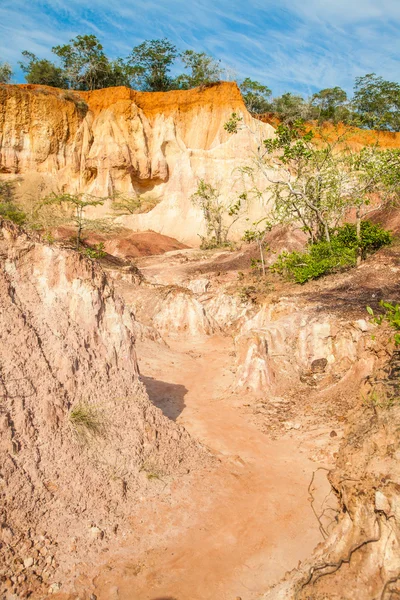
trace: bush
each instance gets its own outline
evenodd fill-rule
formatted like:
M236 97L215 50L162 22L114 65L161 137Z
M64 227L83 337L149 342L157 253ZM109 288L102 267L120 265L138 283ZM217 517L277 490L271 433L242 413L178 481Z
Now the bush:
M0 217L11 221L19 225L23 225L26 220L26 216L24 212L15 204L14 199L14 190L12 182L0 182Z
M376 324L380 325L384 322L388 323L391 328L396 332L394 335L393 340L396 346L400 346L400 333L398 333L400 330L400 305L385 301L381 300L380 302L380 306L384 313L376 316L372 308L367 305L367 311L373 318L374 316L373 320Z
M357 241L356 226L348 223L337 229L331 236L331 243L324 241L311 245L306 252L282 253L271 269L279 274L284 275L298 283L302 284L311 279L315 279L324 275L344 270L356 265L357 257L357 247L361 248L363 257L374 252L380 248L391 243L392 239L392 234L381 227L368 221L364 221L361 225L361 239Z
M104 244L105 243L101 242L93 247L87 247L83 250L83 254L92 260L104 258L107 254L104 249Z
M391 243L393 238L392 233L384 229L379 225L367 220L361 223L361 237L360 241L357 241L356 229L355 225L347 223L338 229L335 235L338 241L344 246L355 249L359 246L362 251L363 259L368 254L375 252L380 248Z

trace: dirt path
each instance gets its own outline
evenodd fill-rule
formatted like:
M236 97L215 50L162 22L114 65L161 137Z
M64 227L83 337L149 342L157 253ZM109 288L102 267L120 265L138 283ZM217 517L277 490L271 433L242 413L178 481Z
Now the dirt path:
M205 444L220 460L220 466L202 475L183 491L176 505L169 497L143 507L135 527L135 541L127 539L119 555L96 577L94 590L98 600L233 600L238 597L247 600L258 599L267 586L276 581L289 569L296 567L322 539L309 503L307 490L312 472L318 465L309 461L294 438L272 441L252 424L239 406L243 401L234 397L230 391L233 379L230 338L215 337L204 341L174 342L169 349L148 341L139 345L140 368L151 399L167 415L186 427L193 437ZM138 553L144 536L153 542L146 550Z

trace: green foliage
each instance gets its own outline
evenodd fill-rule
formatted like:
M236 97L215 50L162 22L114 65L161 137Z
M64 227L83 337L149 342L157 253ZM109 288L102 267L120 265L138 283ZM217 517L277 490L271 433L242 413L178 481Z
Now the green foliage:
M178 51L175 45L171 43L167 38L146 41L135 47L128 58L128 63L131 67L136 78L142 88L148 91L166 91L171 89L173 81L169 74L172 64L178 55Z
M18 225L23 225L26 221L26 214L16 205L14 197L14 187L12 182L0 182L0 217L4 219L9 220L13 222Z
M67 78L62 68L58 67L53 63L46 59L40 59L36 57L36 55L28 51L23 51L22 54L26 60L19 63L23 72L25 73L25 78L28 83L46 85L61 88L68 88L68 83Z
M368 221L364 221L361 225L361 240L357 240L356 225L347 223L339 228L331 236L330 242L323 241L310 245L306 252L281 253L276 262L271 268L274 272L284 275L298 283L302 284L309 280L318 278L322 276L349 268L356 265L357 257L357 250L360 244L364 255L372 253L382 247L391 243L392 237L390 233L379 226Z
M350 115L350 111L347 105L347 93L341 88L337 86L333 88L326 88L313 95L311 99L311 106L315 108L314 118L317 118L320 123L322 122L331 121L335 123L348 121Z
M379 225L367 220L361 223L361 235L359 240L357 237L356 227L354 224L346 223L336 231L335 239L344 247L355 249L360 248L363 254L363 259L368 254L372 253L384 246L390 245L393 240L391 232L386 230Z
M243 121L243 119L238 113L234 112L231 115L230 119L224 124L224 128L228 133L233 134L237 133L239 128L239 124Z
M103 258L107 254L104 249L104 244L105 243L101 242L98 244L94 245L94 247L85 247L83 251L83 254L87 257L93 260L97 260Z
M372 73L355 79L354 94L352 103L355 110L356 123L371 129L400 131L400 84L388 81Z
M284 124L292 124L300 119L305 120L310 119L312 115L310 105L302 96L293 94L289 92L290 93L284 93L282 96L274 98L272 102L272 110Z
M192 50L187 50L179 55L186 69L190 72L179 75L175 80L176 86L182 89L188 89L217 82L220 80L221 72L220 62L203 52L199 53Z
M396 332L394 335L393 339L396 346L400 346L400 325L400 304L394 304L383 300L379 302L383 312L383 313L376 316L372 308L368 306L367 309L368 313L373 317L373 322L379 325L385 322Z
M242 93L243 99L249 112L261 114L270 111L272 108L270 97L272 93L270 89L266 86L261 84L257 81L252 80L246 77L240 85L240 89Z
M115 214L119 216L138 214L148 212L156 206L160 200L159 198L153 196L137 195L133 196L124 194L116 191L112 197L112 209Z
M99 228L96 224L96 220L85 218L85 211L87 208L96 206L103 205L105 200L82 194L70 194L66 193L58 194L53 193L45 198L44 198L41 204L43 207L48 206L53 206L57 205L61 207L65 205L70 206L73 210L71 216L66 216L66 222L69 222L75 225L76 229L76 249L79 250L81 242L82 234L84 230L95 230Z
M6 62L1 62L0 60L0 83L4 83L6 84L10 83L13 74L11 66Z
M195 193L191 197L192 202L202 210L206 225L206 237L200 236L202 241L201 246L202 249L211 249L226 246L230 246L228 239L229 230L239 217L244 198L241 196L234 202L228 205L221 199L221 195L219 190L208 183L204 179L200 179L198 183L198 187Z
M103 50L103 47L95 35L79 35L75 38L71 39L69 44L61 45L52 48L53 53L57 55L63 66L63 73L72 89L89 90L98 89L118 85L125 85L129 83L129 75L126 66L121 59L110 61L106 56Z

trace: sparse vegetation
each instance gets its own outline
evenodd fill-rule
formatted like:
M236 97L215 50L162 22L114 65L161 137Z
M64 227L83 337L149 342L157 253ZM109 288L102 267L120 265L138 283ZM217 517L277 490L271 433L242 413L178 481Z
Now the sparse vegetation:
M382 325L383 323L387 323L395 332L393 338L393 340L396 346L400 346L400 324L400 304L390 302L382 300L380 303L380 306L383 312L380 314L376 315L371 307L367 306L367 311L373 319L373 322L378 325Z
M283 252L271 268L272 270L293 280L298 283L302 284L309 280L318 278L324 275L347 269L356 265L359 242L357 236L356 225L347 223L330 235L330 242L323 240L313 244L304 252ZM365 220L361 225L361 246L364 258L382 247L391 243L392 235L382 227Z
M79 250L81 245L82 237L84 231L94 231L104 229L107 225L104 220L86 219L85 212L87 208L103 205L105 200L93 197L83 194L70 194L66 193L58 194L54 193L41 201L41 206L70 206L73 210L71 215L65 217L65 222L74 224L76 228L76 235L75 239L76 249Z
M6 62L1 62L0 60L0 83L2 83L9 84L11 80L13 74L11 66Z
M115 214L119 216L138 214L148 212L154 208L159 203L160 199L154 196L136 194L134 195L127 195L116 191L112 197L112 209Z
M99 409L92 405L87 403L79 403L70 410L69 419L74 432L81 441L88 442L93 438L105 436L105 424Z
M239 218L245 196L242 195L233 202L227 205L225 201L221 198L221 194L218 188L214 187L200 178L196 192L191 196L192 202L202 210L206 225L206 236L200 236L201 240L201 249L210 249L229 246L228 236L232 226Z
M107 254L104 249L104 244L105 243L101 242L92 247L88 246L84 248L83 253L84 255L93 260L97 260L103 258Z
M23 225L26 221L26 215L16 203L15 200L14 186L13 182L5 181L0 182L0 217L13 222L19 225Z

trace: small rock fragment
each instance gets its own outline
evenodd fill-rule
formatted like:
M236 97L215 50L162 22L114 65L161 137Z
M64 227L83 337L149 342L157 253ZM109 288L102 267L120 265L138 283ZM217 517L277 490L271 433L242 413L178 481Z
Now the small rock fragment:
M34 562L34 559L31 557L27 557L23 562L25 568L29 568L33 566Z

